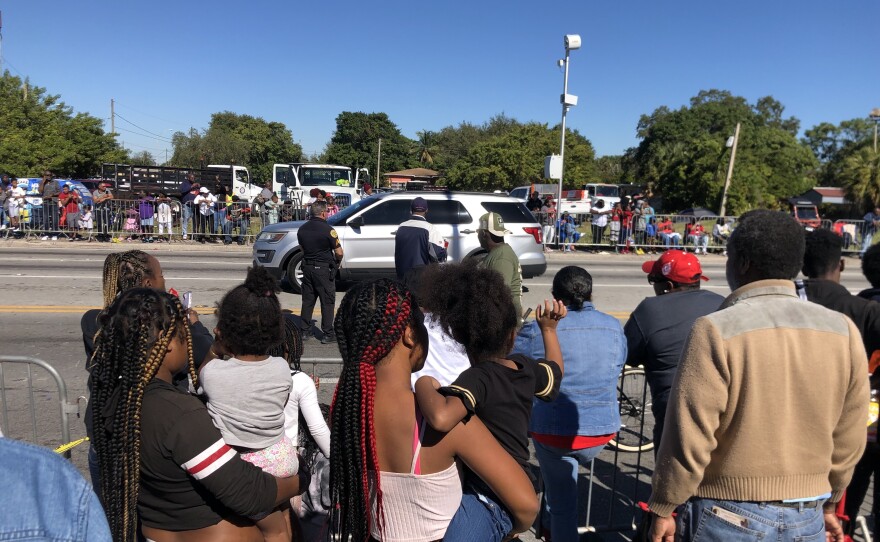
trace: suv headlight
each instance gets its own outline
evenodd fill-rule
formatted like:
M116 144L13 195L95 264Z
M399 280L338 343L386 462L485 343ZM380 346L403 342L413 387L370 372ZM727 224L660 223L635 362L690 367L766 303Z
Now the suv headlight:
M257 241L264 241L272 243L277 242L284 238L287 234L287 232L262 232L257 236Z

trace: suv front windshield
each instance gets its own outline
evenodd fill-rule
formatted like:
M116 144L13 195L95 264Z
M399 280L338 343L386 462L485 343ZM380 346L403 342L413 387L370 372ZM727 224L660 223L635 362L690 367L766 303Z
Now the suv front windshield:
M348 169L322 168L302 168L300 172L300 181L303 186L340 186L351 187L351 171ZM342 179L342 184L337 183Z
M378 196L372 196L361 200L335 214L327 219L327 223L333 226L337 226L344 225L349 217L358 212L371 206L379 201Z

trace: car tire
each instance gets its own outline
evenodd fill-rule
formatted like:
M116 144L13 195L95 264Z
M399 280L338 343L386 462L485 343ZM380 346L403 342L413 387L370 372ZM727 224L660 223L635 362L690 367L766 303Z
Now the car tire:
M287 267L287 274L286 278L292 292L296 294L302 294L302 280L303 272L302 268L303 260L303 256L302 252L296 252L289 261Z

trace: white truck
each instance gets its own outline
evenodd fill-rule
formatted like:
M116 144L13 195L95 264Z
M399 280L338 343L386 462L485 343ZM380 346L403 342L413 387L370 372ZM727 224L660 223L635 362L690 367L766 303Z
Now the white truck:
M295 204L304 205L309 201L310 197L309 193L312 188L317 188L333 195L340 208L346 207L360 200L363 184L371 181L367 168L354 168L340 165L301 163L273 164L272 190L277 193L282 201L290 201Z

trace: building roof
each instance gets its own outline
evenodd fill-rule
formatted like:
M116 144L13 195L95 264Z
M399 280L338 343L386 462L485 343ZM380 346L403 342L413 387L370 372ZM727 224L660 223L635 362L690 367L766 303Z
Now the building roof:
M389 172L382 174L385 177L401 177L424 178L435 178L440 176L439 172L437 171L425 168L414 168L393 172Z
M814 187L809 191L793 199L804 199L812 201L816 205L823 204L847 204L851 203L847 199L845 189L838 187Z

